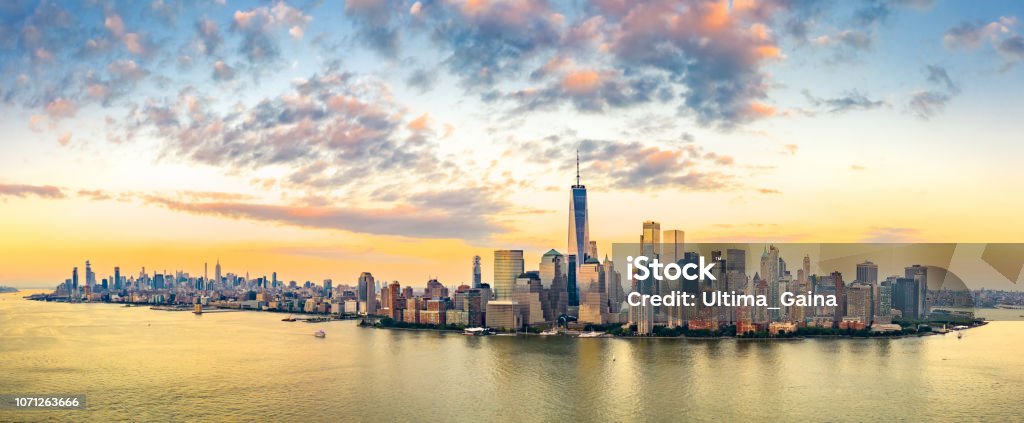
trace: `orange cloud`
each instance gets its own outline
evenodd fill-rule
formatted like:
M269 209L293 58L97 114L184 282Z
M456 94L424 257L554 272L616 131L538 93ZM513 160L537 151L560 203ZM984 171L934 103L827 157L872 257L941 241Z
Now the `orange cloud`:
M430 129L429 124L430 118L429 113L425 113L408 123L407 127L414 132L420 132L425 131Z
M598 72L591 70L586 70L582 71L575 71L571 72L564 77L562 81L562 88L568 92L579 94L592 92L598 87L601 81L601 76Z

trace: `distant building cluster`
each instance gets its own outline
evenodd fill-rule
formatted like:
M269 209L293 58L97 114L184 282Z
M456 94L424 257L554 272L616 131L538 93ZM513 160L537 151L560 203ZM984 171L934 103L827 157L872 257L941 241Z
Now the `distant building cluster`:
M928 266L906 266L904 274L880 279L877 265L869 261L857 264L855 278L848 283L839 270L823 275L811 274L811 258L805 255L794 276L776 245L765 246L758 269L747 269L746 249L729 249L711 252L715 279L665 281L632 279L626 292L621 275L607 255L600 261L597 242L590 237L586 187L580 181L578 157L576 183L571 186L566 254L552 249L543 254L535 270L527 270L523 250L494 250L492 283L483 282L480 255L472 258L471 283L458 285L453 291L436 279L429 279L420 291L396 281L380 282L369 272L362 272L354 283L336 285L329 279L320 284L279 281L277 274L256 277L223 272L218 259L212 275L194 276L184 272L147 272L144 267L137 275L123 275L117 266L111 275L100 280L86 260L83 279L75 266L69 279L57 287L55 294L70 301L96 301L213 306L245 309L378 317L411 324L445 326L486 327L507 331L558 325L569 327L618 326L633 335L652 335L657 327L718 331L734 326L736 334L791 332L801 327L818 327L863 329L876 325L890 325L894 319L919 320L926 318L933 300L928 289ZM627 293L667 295L681 291L699 296L714 291L767 296L769 303L763 306L626 306ZM698 253L685 250L683 230L663 230L657 221L642 222L639 247L641 254L664 263L690 264L700 261ZM779 302L783 294L836 295L836 306L785 306ZM934 295L945 303L949 294L941 291Z

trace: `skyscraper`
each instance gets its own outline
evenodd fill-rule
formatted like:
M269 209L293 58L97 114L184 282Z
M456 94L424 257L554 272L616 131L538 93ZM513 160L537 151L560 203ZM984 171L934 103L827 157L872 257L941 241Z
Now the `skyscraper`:
M523 250L494 250L494 271L492 288L494 289L495 299L500 300L507 300L511 299L512 290L517 277L524 272Z
M85 265L86 263L85 269L86 285L90 290L90 291L94 289L95 283L95 276L91 268L90 260L86 260Z
M683 258L684 252L684 231L680 230L664 230L662 241L664 244L663 258L660 260L664 263L676 263Z
M929 313L930 303L928 296L928 277L927 266L923 266L916 264L905 268L905 276L906 278L918 280L917 289L918 289L917 300L918 303L916 308L918 312L918 318L926 318Z
M735 272L739 274L746 275L746 250L742 249L733 249L731 248L726 251L726 273Z
M222 281L221 266L218 259L215 266L215 282L219 285Z
M657 258L661 256L661 238L660 223L653 221L643 221L643 229L641 237L641 254L651 259Z
M579 155L577 150L577 167L576 184L571 187L571 192L569 216L568 241L568 255L576 255L574 274L578 274L579 268L585 261L587 254L587 250L590 244L586 187L580 183L579 162Z
M877 283L878 279L878 266L870 261L865 261L864 263L860 263L856 265L857 282L861 282L871 284Z
M377 311L376 287L374 278L370 272L363 272L359 278L358 285L359 291L358 295L361 301L365 301L366 306L363 312L367 315L374 315Z
M480 289L482 281L481 264L481 258L478 254L473 257L473 269L472 273L473 281L472 287L475 289Z
M542 256L539 266L539 275L542 288L545 290L547 296L545 304L546 320L551 321L555 320L562 314L567 312L568 302L567 273L567 264L565 260L565 256L553 249Z

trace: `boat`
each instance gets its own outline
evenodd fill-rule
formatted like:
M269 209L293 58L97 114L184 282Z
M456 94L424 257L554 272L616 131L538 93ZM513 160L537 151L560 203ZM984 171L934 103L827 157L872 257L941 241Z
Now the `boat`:
M591 331L589 332L582 333L577 337L584 338L594 338L601 337L605 334L602 332Z
M287 322L294 322L297 320L292 316L294 315L290 315L286 318L282 319L282 321Z
M555 329L550 329L540 332L541 337L542 336L545 336L558 335L558 331Z
M961 339L963 334L961 333L963 332L958 332L957 334L957 338L960 339Z
M472 336L484 336L490 334L488 328L478 327L474 327L472 328L467 328L463 330L463 335Z
M325 338L326 336L326 335L325 331L321 329L316 332L315 332L314 336L318 338Z

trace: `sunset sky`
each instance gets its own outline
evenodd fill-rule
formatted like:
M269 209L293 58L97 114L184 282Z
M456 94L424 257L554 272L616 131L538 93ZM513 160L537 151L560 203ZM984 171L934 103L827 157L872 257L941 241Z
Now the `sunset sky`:
M199 274L219 259L227 272L267 275L276 270L281 280L353 282L361 271L420 287L431 275L452 286L470 280L472 255L481 254L489 281L493 248L524 248L529 270L549 248L566 251L569 192L578 148L590 201L591 234L602 254L611 242L636 242L644 219L686 231L686 241L858 242L865 241L1024 242L1024 144L1024 4L1018 1L944 2L921 0L828 1L797 0L743 1L514 0L221 2L213 1L40 2L14 0L0 3L0 285L54 286L88 258L101 278L120 265L124 274L167 269Z

